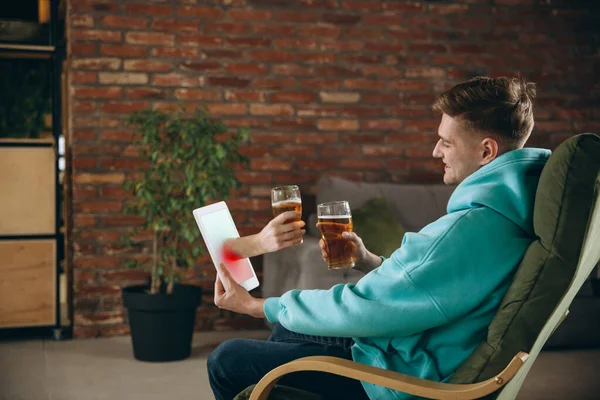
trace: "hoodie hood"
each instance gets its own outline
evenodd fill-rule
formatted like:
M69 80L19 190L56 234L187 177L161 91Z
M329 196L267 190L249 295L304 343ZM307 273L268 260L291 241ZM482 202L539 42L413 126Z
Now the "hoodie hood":
M459 184L449 200L446 212L451 213L472 208L487 207L499 213L520 227L530 235L534 235L532 210L534 205L537 186L541 172L547 160L551 154L551 150L535 148L524 148L508 152L498 157L490 163L482 167Z

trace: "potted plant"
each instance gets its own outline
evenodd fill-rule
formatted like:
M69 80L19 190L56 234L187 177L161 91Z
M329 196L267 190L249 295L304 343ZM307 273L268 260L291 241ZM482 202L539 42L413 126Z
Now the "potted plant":
M247 163L247 159L238 152L238 146L248 138L248 130L242 129L230 134L223 122L209 117L207 110L199 109L187 114L182 107L179 112L168 114L159 110L143 110L132 114L128 120L128 125L134 128L134 139L142 146L141 157L148 161L148 167L127 177L123 187L134 195L125 208L126 214L143 217L143 223L123 236L126 249L136 247L135 237L144 233L152 233L152 248L150 260L133 259L128 262L130 267L150 267L150 281L148 285L123 287L123 302L128 312L135 359L146 361L170 361L184 359L190 355L196 308L200 305L202 292L199 286L181 284L179 272L182 268L193 266L205 249L197 243L199 231L192 215L193 209L204 206L212 201L227 199L233 189L239 187L240 183L235 177L234 166Z

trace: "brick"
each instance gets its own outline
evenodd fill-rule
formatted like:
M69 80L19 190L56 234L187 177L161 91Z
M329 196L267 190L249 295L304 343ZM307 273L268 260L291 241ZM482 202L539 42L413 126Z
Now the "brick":
M125 42L130 44L147 45L160 45L165 46L170 45L174 45L174 34L158 32L128 32L125 36Z
M182 87L191 87L198 86L198 77L171 73L172 74L155 74L152 78L152 84L158 86L162 86L169 87L167 86Z
M362 148L362 153L366 156L380 157L383 156L396 156L404 154L404 147L396 147L388 145L363 145Z
M123 85L134 84L144 84L148 83L148 75L144 73L117 73L99 72L99 82L102 84L119 84Z
M96 137L95 130L91 129L88 130L84 129L74 129L72 132L72 136L74 140L74 145L78 145L78 143L76 142L92 140L96 139Z
M249 32L250 26L246 24L242 23L226 22L212 22L203 24L203 31L207 33L212 33L214 32L232 34L240 34Z
M313 104L309 104L311 105L299 106L297 108L297 115L303 117L338 117L340 114L340 109L334 106L321 106Z
M447 47L449 47L449 52L455 54L482 54L487 52L487 50L484 46L472 44L451 44Z
M310 129L314 129L315 125L314 121L306 119L296 118L292 119L274 118L271 122L271 126L276 129L288 129L295 130Z
M121 65L121 60L117 58L112 58L106 57L104 58L80 58L72 60L71 65L73 69L94 70L118 70Z
M350 134L344 135L342 139L345 143L360 144L373 144L384 143L385 135L369 133L360 134Z
M360 40L362 44L367 40L382 40L387 36L385 31L381 28L374 28L370 27L366 28L353 26L355 27L349 27L344 29L344 37L348 39L355 39Z
M121 260L115 257L99 256L91 256L89 257L75 257L74 262L74 267L84 269L113 269L121 267Z
M100 116L73 117L72 122L72 126L75 128L92 128L102 127L100 128L109 127L115 127L121 125L121 120L116 118L111 118L107 116L102 115Z
M370 76L382 78L392 78L402 76L402 71L401 71L394 67L388 66L363 66L362 68L363 72L366 77L370 77Z
M97 327L83 326L74 326L73 329L73 338L79 339L94 338L98 337L99 335L99 330Z
M319 148L319 155L322 157L339 157L341 156L346 157L356 155L358 154L358 148L355 146L344 146L336 145L334 146L324 146Z
M145 87L141 88L127 88L125 91L125 97L129 99L163 99L167 97L167 93L162 89L154 88Z
M300 63L325 64L333 64L336 60L336 55L329 53L297 53L296 56L296 61Z
M301 92L276 92L271 97L271 102L276 103L311 103L315 101L315 96L313 93Z
M392 89L406 92L407 91L429 91L431 86L430 82L425 81L409 80L396 80L390 82L390 86Z
M249 146L242 146L238 147L238 151L243 155L247 157L262 157L268 154L269 152L269 148L265 146L260 146L253 145Z
M273 148L272 153L275 156L280 156L303 157L312 157L316 156L316 150L314 146L296 145L286 145L282 146L278 146Z
M84 156L120 156L122 152L122 146L115 144L86 144L74 143L72 146L73 153Z
M109 199L112 198L117 198L121 199L126 198L131 196L126 190L119 186L102 186L100 190L101 197ZM96 240L102 241L104 236L102 236ZM105 240L111 241L112 237ZM121 232L117 232L120 236Z
M364 45L365 50L377 52L382 52L397 53L405 51L405 45L401 42L386 41L384 42L366 42Z
M122 202L118 201L108 201L97 201L75 202L73 205L73 210L76 212L96 213L105 212L117 212L121 211L123 206Z
M133 269L135 270L119 271L107 271L101 273L102 278L108 283L113 283L133 281L139 281L146 282L150 277L149 272L145 270Z
M110 159L102 159L100 165L102 169L113 171L114 170L136 170L143 169L147 168L149 164L147 160L138 159L118 158L112 158Z
M242 10L238 9L232 9L227 12L228 18L235 21L237 20L242 21L268 21L271 17L271 12L264 10L254 10L246 9Z
M248 79L241 78L235 77L231 77L223 76L221 77L213 76L207 78L207 83L212 86L227 87L247 87L251 81Z
M178 34L177 43L186 46L216 46L221 47L224 42L224 38L215 35L211 35L190 33L186 33Z
M239 51L230 50L224 49L203 49L200 56L207 58L231 59L238 59L243 57L243 53Z
M309 159L299 159L295 161L295 169L300 168L304 170L321 171L329 171L335 169L339 167L339 159L315 159L317 160Z
M252 143L278 144L285 143L293 143L295 139L294 134L288 133L261 132L253 132L250 139Z
M89 28L93 28L94 26L94 20L93 15L87 14L72 14L71 19L71 25L74 27Z
M259 89L279 90L292 88L296 85L296 80L292 78L258 78L253 80L252 87Z
M96 55L96 45L93 43L71 43L70 46L70 51L71 55L76 56L89 56Z
M392 11L411 12L415 12L422 11L424 7L423 2L403 2L387 1L383 3L383 7L384 11Z
M256 172L238 171L235 173L237 178L241 183L248 184L271 184L271 174L263 172Z
M90 113L95 111L96 109L96 104L95 102L87 101L75 101L73 102L72 111L75 113Z
M101 110L106 113L129 114L134 113L132 112L143 110L148 108L148 102L121 101L117 102L116 101L106 102L106 103L102 105Z
M216 61L198 62L194 62L187 60L178 66L181 70L188 71L200 72L209 71L218 71L222 69L221 63Z
M318 90L324 90L339 89L341 86L341 82L330 79L306 79L301 81L300 82L301 86L305 88L313 89Z
M382 15L378 14L376 15L366 15L364 18L363 23L367 25L382 26L388 26L393 27L398 26L402 26L404 21L402 15Z
M215 101L221 101L221 92L215 90L197 89L175 89L175 98L182 100L192 100Z
M293 54L288 52L275 50L254 50L250 52L251 58L257 61L268 62L275 62L279 63L292 61L294 57L293 58Z
M369 90L382 91L386 89L387 85L387 81L367 79L345 79L344 82L344 86L349 89L356 89Z
M252 63L229 63L224 69L229 73L235 75L258 75L265 74L269 71L264 65Z
M77 170L95 169L97 165L97 159L93 158L74 157L71 162L71 164L74 170L79 171Z
M358 1L352 0L343 0L342 3L342 8L357 11L371 12L374 11L382 11L382 4L379 2L374 2L362 0Z
M70 5L73 12L83 11L106 12L114 13L120 10L120 6L119 2L115 1L103 0L80 0L71 4Z
M101 221L103 226L108 227L127 227L140 226L144 223L144 219L142 217L129 215L125 216L126 215L107 215L101 217Z
M404 28L389 28L389 36L395 39L412 40L417 41L421 41L430 40L430 35L427 31L423 30L410 29Z
M311 76L315 74L315 69L312 67L303 66L296 64L278 64L272 66L271 70L274 75L295 76Z
M169 72L172 68L172 64L168 62L155 60L141 59L134 60L125 60L123 65L125 71L138 71L161 72Z
M403 120L385 119L381 120L371 120L361 121L361 125L363 129L376 130L395 130L402 129L404 124Z
M278 38L280 39L275 39L273 43L276 48L282 48L286 49L288 48L306 50L317 49L317 42L313 39L291 38Z
M73 98L82 98L105 99L117 99L122 97L122 89L119 87L85 87L81 86L72 88Z
M122 33L117 31L102 30L88 29L72 29L71 32L70 39L74 41L84 41L88 40L92 41L115 42L120 42L122 39Z
M287 105L277 105L257 104L253 104L250 109L251 115L270 116L290 116L294 114L294 110L291 106Z
M71 83L75 85L78 84L95 83L97 79L97 74L94 72L88 72L72 71L71 74Z
M371 54L369 55L349 55L344 57L345 61L352 64L356 63L361 64L380 64L384 62L384 57L380 54Z
M171 5L151 4L145 3L139 2L141 3L125 4L125 12L128 14L138 14L156 16L168 16L172 15L173 11L173 7Z
M120 45L104 44L100 44L100 54L107 56L130 57L143 57L147 56L147 49L144 47L128 45Z
M94 226L96 225L96 217L91 215L78 214L74 214L76 215L73 215L73 228L76 230L80 228Z
M236 38L228 38L227 43L232 46L241 47L270 47L272 42L270 38L246 37L238 37Z
M172 48L169 47L165 48L152 48L152 55L157 57L166 58L192 58L198 56L198 50L195 48Z
M333 130L335 131L340 130L344 131L349 130L357 130L359 126L358 120L354 120L350 119L346 120L342 119L321 119L317 121L317 126L319 130Z
M162 31L181 32L197 32L200 25L198 21L194 20L168 19L161 19L159 20L155 20L152 24L152 30Z
M117 130L105 130L100 133L99 139L102 141L108 141L125 142L125 143L133 141L133 130L129 129L119 129Z
M330 40L322 40L319 45L319 49L323 51L348 52L356 51L360 51L363 47L363 43L359 41L352 41Z
M239 91L225 90L225 100L235 102L264 102L266 98L266 93L259 91Z
M124 174L120 173L100 173L96 174L86 173L74 173L73 176L73 184L118 184L123 183L125 178Z
M177 8L177 15L184 17L193 17L197 18L206 19L217 20L223 18L223 11L218 8L209 7L205 6L181 6Z
M116 15L105 15L101 20L101 24L106 27L111 28L116 28L139 29L146 28L148 25L148 19L144 18L136 17L132 17Z
M351 169L365 170L368 169L379 169L382 165L381 161L377 160L365 160L352 158L350 159L342 159L340 165L341 167Z
M407 69L405 73L406 77L411 78L442 78L446 76L445 70L441 68L431 67L422 67L416 68L412 67Z
M115 324L117 325L104 326L100 327L99 332L99 337L106 337L123 336L130 335L130 326L127 324Z
M360 101L360 93L354 92L320 92L319 94L320 98L323 103L334 103L345 104L356 103Z
M327 25L306 25L308 26L303 26L298 29L298 34L301 36L323 38L336 38L340 36L341 30L339 27Z
M422 131L420 130L431 131L436 131L440 123L439 120L405 120L404 123L405 129L409 131L413 130Z
M87 186L75 185L72 191L73 199L76 201L83 199L98 198L98 193L97 188L93 186ZM96 159L92 159L95 164Z
M296 27L292 25L274 24L268 23L270 24L253 23L252 26L253 33L260 35L277 36L277 37L284 36L294 36L296 33ZM304 15L304 13L300 14L296 12L293 13L296 15ZM275 20L281 21L281 20L275 17Z
M247 105L243 104L208 104L207 106L209 110L212 115L245 115L248 110Z
M379 107L366 107L354 106L356 107L343 106L341 116L356 118L375 117L379 117L385 115L385 110Z
M330 13L329 13L325 13L322 17L323 21L333 24L342 25L353 25L359 23L362 19L361 15L355 14Z
M251 159L250 162L250 166L252 170L261 171L289 171L291 168L291 163L290 161L274 159Z

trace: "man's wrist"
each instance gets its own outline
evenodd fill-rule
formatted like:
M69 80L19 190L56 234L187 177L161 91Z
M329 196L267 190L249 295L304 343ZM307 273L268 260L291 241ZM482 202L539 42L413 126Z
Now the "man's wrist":
M266 318L266 316L264 312L264 304L266 300L267 299L261 298L253 298L253 300L249 305L247 314L255 318L262 318L262 319Z

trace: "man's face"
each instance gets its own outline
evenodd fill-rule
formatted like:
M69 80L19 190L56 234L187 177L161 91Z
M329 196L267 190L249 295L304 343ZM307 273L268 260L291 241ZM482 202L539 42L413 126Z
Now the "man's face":
M437 158L441 158L445 166L445 173L443 179L445 184L452 185L459 184L483 165L490 161L483 161L484 155L484 149L481 142L482 138L475 134L468 132L461 128L455 119L444 113L438 129L439 139L433 151L433 157Z

